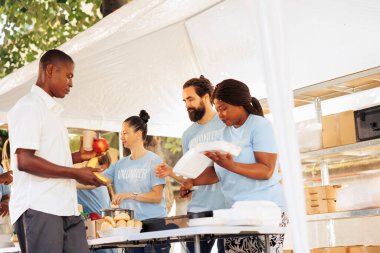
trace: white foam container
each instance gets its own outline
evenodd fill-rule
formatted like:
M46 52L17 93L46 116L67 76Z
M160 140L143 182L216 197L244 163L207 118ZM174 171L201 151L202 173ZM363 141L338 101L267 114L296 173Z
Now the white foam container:
M114 228L106 230L99 230L98 233L100 237L107 237L118 236L122 236L134 234L140 233L140 232L142 228L124 227L122 228Z

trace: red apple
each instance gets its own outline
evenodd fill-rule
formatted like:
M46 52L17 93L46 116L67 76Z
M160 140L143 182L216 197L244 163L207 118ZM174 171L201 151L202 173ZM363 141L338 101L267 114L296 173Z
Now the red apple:
M102 218L99 214L95 212L91 212L90 214L89 212L89 218L92 220L90 221L94 220L97 220Z
M108 143L105 139L101 138L100 139L94 140L93 145L93 150L98 153L101 153L107 151L109 147Z

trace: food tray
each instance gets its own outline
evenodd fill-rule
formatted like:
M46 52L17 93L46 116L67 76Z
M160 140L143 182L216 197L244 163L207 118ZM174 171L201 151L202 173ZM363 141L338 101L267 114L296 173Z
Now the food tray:
M212 162L209 158L202 154L197 152L193 149L191 149L187 152L186 152L176 164L173 170L174 173L184 177L191 178L197 178L211 163Z
M236 145L235 144L224 141L215 141L211 142L205 142L197 144L195 148L197 152L203 153L208 151L210 152L217 151L223 154L229 153L234 156L238 156L241 152L241 148Z
M105 230L99 230L98 233L100 237L104 237L121 236L126 236L128 235L140 233L140 232L142 228L122 227L124 228L116 228Z
M203 218L200 218L190 219L188 223L189 227L200 226L219 226L224 225L226 224L226 220L224 218L218 217L207 217Z

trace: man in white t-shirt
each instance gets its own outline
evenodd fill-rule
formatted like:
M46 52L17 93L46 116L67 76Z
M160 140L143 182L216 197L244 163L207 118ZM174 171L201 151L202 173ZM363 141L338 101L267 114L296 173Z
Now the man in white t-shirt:
M84 223L79 213L77 204L76 181L83 184L99 186L104 184L93 173L94 169L88 168L73 169L73 164L89 159L96 154L82 151L71 154L67 129L64 125L60 115L63 110L54 98L64 98L69 92L73 85L72 81L74 69L74 63L71 57L59 50L54 49L47 52L40 58L38 78L31 91L17 102L8 114L8 119L11 153L11 166L14 178L10 206L10 215L20 242L20 246L23 253L55 252L66 253L89 252L86 239Z

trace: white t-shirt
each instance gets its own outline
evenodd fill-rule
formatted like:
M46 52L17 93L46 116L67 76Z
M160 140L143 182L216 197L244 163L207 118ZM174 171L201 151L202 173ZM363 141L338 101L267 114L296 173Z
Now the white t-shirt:
M11 222L15 223L17 220L28 208L50 214L61 216L79 215L77 204L76 181L72 179L62 179L40 177L24 172L18 170L16 150L20 148L25 149L37 150L34 154L52 163L62 166L73 167L72 158L69 143L68 132L61 119L60 115L63 109L54 99L38 86L34 85L29 93L18 101L8 114L9 131L11 152L11 165L14 177L12 191L12 195L10 201L10 210Z

